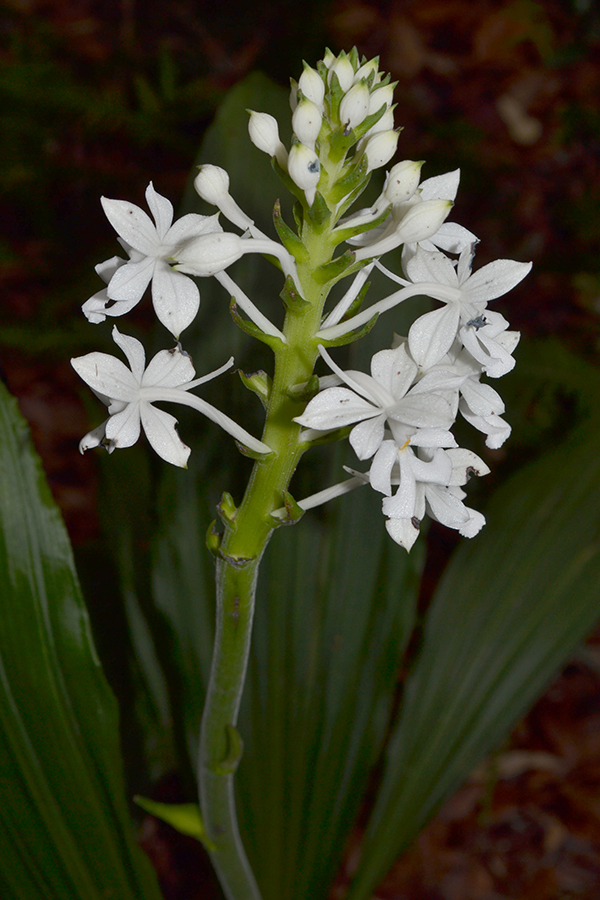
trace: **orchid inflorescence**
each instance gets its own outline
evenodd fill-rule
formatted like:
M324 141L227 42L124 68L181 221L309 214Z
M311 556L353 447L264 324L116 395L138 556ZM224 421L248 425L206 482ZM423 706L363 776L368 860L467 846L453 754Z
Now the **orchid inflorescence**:
M130 367L106 353L92 353L73 360L74 368L108 406L109 418L80 442L81 451L100 445L109 450L134 444L142 426L154 450L168 462L185 467L190 451L177 435L175 418L152 405L163 400L192 406L229 432L261 465L278 450L252 435L190 390L230 368L232 360L211 374L196 379L191 359L178 342L197 314L201 297L195 278L214 277L234 299L235 319L280 354L306 352L314 363L319 353L330 369L303 410L312 369L303 383L286 385L287 398L297 396L295 413L287 421L300 456L313 442L344 429L359 460L372 460L367 472L350 471L351 477L294 505L302 511L366 483L383 495L382 507L388 531L396 542L410 550L425 513L468 537L475 535L484 523L483 515L465 506L463 486L472 474L487 474L488 466L473 452L458 447L451 430L458 413L485 435L486 446L498 449L510 434L501 397L482 377L497 378L513 369L518 336L503 316L486 306L522 281L532 264L499 259L472 273L476 236L462 226L447 221L459 186L459 171L420 181L422 162L405 160L390 167L380 195L370 208L348 212L368 183L372 170L388 166L396 151L399 132L393 128L393 83L378 70L378 59L360 60L356 51L335 56L328 50L315 69L307 65L291 92L293 139L288 150L280 140L277 120L265 113L250 112L249 131L253 144L270 156L274 168L295 197L296 232L284 223L277 203L274 216L279 242L262 233L229 194L229 175L216 165L202 165L195 181L196 191L241 233L224 230L217 215L188 214L173 222L173 206L149 184L145 196L153 219L129 201L102 199L105 212L128 258L114 257L96 267L107 286L82 306L90 323L129 313L150 286L156 316L178 341L174 349L159 351L146 368L142 344L113 328L114 340L127 357ZM370 374L340 369L327 349L360 338L381 314L414 296L427 296L439 305L414 321L405 337L394 336L392 346L373 355ZM280 268L285 279L286 320L282 329L273 324L227 273L228 267L247 253L259 253ZM395 285L389 295L359 312L369 276L375 267ZM350 286L331 310L323 309L332 285L351 276ZM400 276L382 264L381 257L402 246ZM273 524L289 516L289 504L271 511ZM305 307L318 308L318 321Z

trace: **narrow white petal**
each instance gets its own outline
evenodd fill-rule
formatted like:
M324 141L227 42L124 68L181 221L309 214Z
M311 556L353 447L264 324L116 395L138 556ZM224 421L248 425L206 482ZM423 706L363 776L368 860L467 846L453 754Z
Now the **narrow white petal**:
M140 384L143 376L145 365L145 352L143 346L140 341L130 336L122 334L118 331L117 327L113 325L112 334L113 339L127 357L133 377L138 385Z
M146 190L145 195L148 206L156 222L156 231L160 242L162 242L172 224L173 218L173 207L170 201L155 191L151 181Z
M101 201L105 213L110 223L120 236L131 246L146 256L150 256L155 254L159 245L159 239L156 228L147 214L137 206L127 201L109 199L102 196Z
M153 448L162 459L174 465L185 468L190 454L190 448L181 441L176 430L177 421L173 416L162 410L157 409L147 402L143 402L140 409L142 425L149 442Z
M185 328L189 326L194 319L198 311L200 302L200 294L197 286L189 277L173 270L165 263L159 261L156 266L152 284L152 296L154 308L159 321L177 338Z

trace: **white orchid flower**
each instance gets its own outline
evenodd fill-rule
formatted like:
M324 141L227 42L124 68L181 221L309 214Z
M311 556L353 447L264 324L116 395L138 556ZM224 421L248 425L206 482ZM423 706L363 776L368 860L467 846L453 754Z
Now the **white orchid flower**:
M180 439L176 430L177 421L174 417L152 405L160 401L174 402L193 407L220 426L245 446L258 453L269 453L271 448L254 438L227 416L200 398L187 392L216 377L233 365L233 357L221 368L198 379L194 379L195 371L189 356L178 346L171 350L158 351L146 368L143 345L136 339L120 333L115 325L112 337L128 359L129 368L120 360L108 354L95 352L71 360L74 369L108 407L109 419L85 436L80 443L80 452L101 445L111 452L117 448L129 447L137 442L142 427L152 447L164 461L185 468L191 450Z
M107 217L119 235L137 254L116 270L108 285L107 294L111 300L127 304L127 311L139 302L149 284L152 283L152 299L157 316L163 325L177 338L185 328L189 326L197 314L200 298L198 287L191 279L173 269L170 264L179 249L192 239L204 234L223 231L216 216L187 215L173 223L173 207L169 200L157 193L151 182L146 191L146 199L155 222L139 207L127 201L102 198L102 204Z

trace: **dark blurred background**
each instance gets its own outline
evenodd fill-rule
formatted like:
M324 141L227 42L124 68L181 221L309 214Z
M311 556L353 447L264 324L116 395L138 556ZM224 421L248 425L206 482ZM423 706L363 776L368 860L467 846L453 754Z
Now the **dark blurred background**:
M355 45L368 57L380 55L382 69L398 81L396 123L403 126L397 158L427 159L424 177L461 166L462 176L455 218L482 238L477 264L503 257L534 261L533 274L499 306L535 349L559 339L574 370L596 363L599 350L600 272L600 12L594 0L394 0L387 2L250 2L231 0L218 7L206 0L172 0L168 3L103 0L4 0L0 12L0 168L2 232L0 238L0 359L8 386L17 396L76 547L98 539L97 459L77 453L77 441L90 428L80 386L67 359L98 348L97 332L86 324L79 306L102 286L92 267L118 251L98 200L102 194L143 204L143 192L149 180L177 206L206 129L228 88L257 68L284 85L301 73L303 57L313 65L328 44L335 52ZM417 849L381 890L380 897L438 900L593 898L600 890L600 794L588 788L600 784L600 681L588 666L572 666L512 738L519 752L543 754L535 758L509 757L507 781L497 782L482 814L482 780L469 784L430 828ZM526 457L541 438L563 429L575 402L567 389L558 403L515 410L516 444ZM162 833L168 897L196 896L177 877L169 843ZM573 892L559 891L551 873L562 861L572 875ZM575 777L559 779L555 760L576 753ZM142 305L132 314L138 328L152 327Z

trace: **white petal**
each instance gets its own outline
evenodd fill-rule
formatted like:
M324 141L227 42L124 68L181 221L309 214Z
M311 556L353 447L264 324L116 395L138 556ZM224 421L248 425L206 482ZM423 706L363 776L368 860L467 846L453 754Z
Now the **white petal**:
M428 508L430 513L434 519L448 527L456 529L466 524L470 518L466 508L463 503L446 488L435 485L428 486L425 491Z
M472 414L466 405L461 403L460 407L463 417L474 427L478 430L487 435L485 442L490 449L497 449L501 447L511 434L511 427L500 415L479 416Z
M127 357L133 377L138 385L141 383L145 366L145 352L143 346L140 341L130 336L122 334L118 331L117 327L113 325L112 334L113 339Z
M137 206L127 201L109 199L102 196L101 201L105 213L112 226L123 239L134 248L147 256L151 256L156 253L159 245L159 240L156 228L147 214Z
M117 256L115 256L95 266L95 271L103 280L107 284L109 283L116 270L127 263L127 261Z
M179 349L159 351L150 362L142 378L141 383L143 387L153 386L158 387L178 387L189 382L194 378L195 370L190 357Z
M94 352L84 356L72 359L71 364L80 377L95 391L109 398L129 402L137 397L138 385L131 372L122 361L105 353Z
M142 403L140 411L143 428L150 444L160 457L171 464L185 468L190 454L190 448L181 441L176 430L177 421L174 417L162 410L157 409L148 403Z
M446 450L440 449L435 449L432 460L424 460L414 455L411 460L411 467L415 480L421 482L429 484L431 483L443 485L447 485L452 477L452 462Z
M154 308L159 321L177 338L185 328L189 326L197 314L200 302L200 294L197 286L189 277L173 270L166 263L157 262L152 283L152 296Z
M165 236L164 243L178 249L185 242L203 234L222 232L223 229L218 220L219 214L208 216L193 214L188 214L177 220L174 223Z
M418 367L408 355L406 343L402 343L396 349L380 351L373 356L371 364L371 371L373 378L379 382L396 401L402 398L410 388L418 372Z
M362 420L380 415L381 411L346 388L329 388L312 399L307 406L302 416L297 417L293 420L306 427L321 430L329 430L350 425Z
M480 383L473 378L469 378L463 383L461 392L471 412L476 415L481 416L488 416L494 414L499 415L505 411L505 406L499 394L489 385Z
M454 200L457 194L460 178L460 168L451 172L429 178L422 182L420 186L420 195L423 200L438 199Z
M416 480L412 470L412 462L414 455L410 449L399 453L401 474L399 487L393 497L385 498L382 504L384 515L398 518L411 519L415 514L416 492Z
M476 271L462 287L471 302L487 302L505 294L522 281L532 268L532 263L523 263L511 260L497 260Z
M391 518L386 520L386 529L395 542L408 551L411 549L419 535L419 525L418 520Z
M477 237L462 225L452 222L446 222L441 225L439 230L431 239L434 244L441 249L453 253L461 253L465 248L478 241Z
M469 515L469 518L467 522L459 528L459 535L470 538L474 537L482 528L485 524L486 521L484 516L479 512L468 507L464 507Z
M385 416L383 414L374 418L362 422L355 426L349 436L349 441L355 452L358 458L362 460L370 458L376 452L383 441Z
M465 347L481 364L486 373L491 377L500 377L513 369L516 361L510 355L497 341L487 336L484 328L478 330L470 327L460 328L460 337Z
M429 448L452 448L457 446L455 438L450 431L438 428L420 428L411 438L411 444L416 447Z
M445 398L434 394L419 394L415 395L411 394L397 402L393 408L387 410L389 417L395 420L415 427L422 428L448 427L453 423L454 419L452 408Z
M130 302L133 306L141 299L153 275L156 263L153 257L144 257L141 261L134 263L129 263L119 268L112 277L107 289L108 294L111 299Z
M449 485L463 485L473 476L483 476L489 474L490 470L486 463L478 456L470 450L462 448L457 448L446 451L446 455L450 458L452 465L452 473Z
M432 282L458 288L459 284L455 268L449 258L437 251L433 252L424 250L419 246L415 254L408 262L406 268L407 275L413 283L426 282Z
M458 304L450 303L441 309L435 310L420 317L414 322L409 331L408 340L410 352L416 363L426 369L430 368L441 360L451 347L457 335L460 313Z
M388 496L391 494L391 476L394 465L398 457L398 448L394 441L384 441L375 454L369 473L371 486L376 490Z
M121 412L111 416L106 424L106 436L107 440L112 441L116 448L125 448L134 445L139 437L140 431L140 406L139 402L132 402Z
M105 422L91 431L82 438L79 444L79 451L83 454L86 450L94 448L101 444L105 437L105 429L108 419Z
M166 234L171 226L173 218L173 206L169 200L156 192L151 181L146 190L145 195L148 206L151 211L156 223L156 230L160 243L164 240Z

